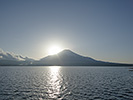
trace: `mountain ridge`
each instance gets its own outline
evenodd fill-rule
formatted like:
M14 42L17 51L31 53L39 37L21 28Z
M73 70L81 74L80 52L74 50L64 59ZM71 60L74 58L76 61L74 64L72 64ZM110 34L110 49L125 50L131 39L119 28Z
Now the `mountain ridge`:
M94 58L83 56L72 51L68 49L64 49L66 50L63 50L57 54L53 55L51 55L44 57L39 60L29 59L31 58L20 56L22 55L17 55L9 53L2 51L0 53L0 66L133 66L133 64L116 63L111 62L107 62L93 59Z
M90 57L88 57L82 56L68 49L66 49L62 51L57 54L53 55L50 55L39 60L36 64L39 63L37 64L43 65L58 66L118 66L131 65L129 64L115 63L111 62L107 62L96 60Z
M31 64L34 60L34 59L22 56L22 55L15 54L10 52L7 52L3 51L0 47L0 66L13 66L26 65L30 65L30 62Z

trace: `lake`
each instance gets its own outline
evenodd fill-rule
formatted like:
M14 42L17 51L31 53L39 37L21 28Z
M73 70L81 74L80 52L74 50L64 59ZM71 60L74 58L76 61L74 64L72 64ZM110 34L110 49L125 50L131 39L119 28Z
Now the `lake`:
M133 100L133 71L129 71L129 67L92 67L81 67L83 66L78 67L74 67L54 66L53 67L47 66L12 66L13 67L6 66L2 66L4 67L0 67L0 100Z

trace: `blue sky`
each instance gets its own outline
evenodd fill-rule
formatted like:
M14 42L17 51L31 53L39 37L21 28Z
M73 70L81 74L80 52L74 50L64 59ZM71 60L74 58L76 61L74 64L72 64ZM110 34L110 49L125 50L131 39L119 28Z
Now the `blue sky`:
M99 60L128 63L133 63L133 5L132 7L133 1L131 0L0 0L0 46L3 50L13 52L19 54L37 59L47 56L47 50L50 46L55 44L60 45L63 49L67 48L72 50L82 55L92 57Z

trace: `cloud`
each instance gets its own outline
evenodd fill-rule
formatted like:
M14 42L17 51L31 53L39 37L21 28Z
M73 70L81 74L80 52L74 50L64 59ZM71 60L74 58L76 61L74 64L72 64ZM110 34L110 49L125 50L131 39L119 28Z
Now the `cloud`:
M0 54L2 54L6 55L6 51L5 53L0 47Z
M2 56L0 56L0 59L4 57Z
M20 55L9 52L6 52L0 48L0 60L14 60L21 61L32 60L34 60L27 57L24 57Z

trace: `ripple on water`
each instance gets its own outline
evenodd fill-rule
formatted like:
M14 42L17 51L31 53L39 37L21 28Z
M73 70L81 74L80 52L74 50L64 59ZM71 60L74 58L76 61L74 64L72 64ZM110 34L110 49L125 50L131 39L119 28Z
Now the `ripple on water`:
M132 73L130 73L126 70L123 68L90 68L64 68L58 67L53 69L48 67L39 67L37 68L33 67L27 68L25 67L21 68L15 67L11 68L5 67L7 68L0 68L0 100L132 100L133 96L133 82Z

